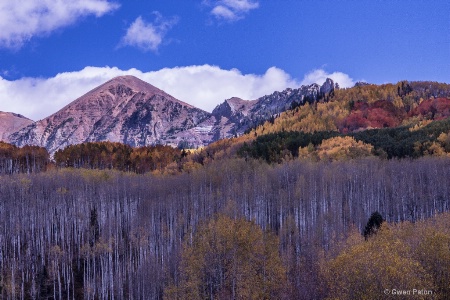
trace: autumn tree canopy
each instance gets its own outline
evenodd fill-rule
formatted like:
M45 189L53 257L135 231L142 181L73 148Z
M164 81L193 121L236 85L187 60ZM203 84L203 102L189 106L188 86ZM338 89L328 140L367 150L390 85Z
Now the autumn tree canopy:
M141 174L151 171L160 170L170 164L179 160L182 154L181 150L173 147L160 145L139 147L133 148L129 145L113 142L89 142L76 145L71 145L63 149L57 151L54 156L55 161L57 166L62 167L84 168L93 169L113 169L123 171L129 171Z
M287 285L286 271L281 262L278 250L279 244L277 237L271 233L263 232L261 228L253 222L242 219L233 219L225 215L220 215L199 227L191 242L188 236L183 248L180 270L180 283L171 287L166 291L166 299L279 299L283 298L283 292Z
M338 256L325 262L322 268L329 290L327 299L395 299L399 296L390 294L392 290L409 290L418 289L435 290L433 279L419 262L412 257L411 248L394 234L388 225L382 225L377 235L365 241L358 232L353 232L348 239L345 247ZM421 300L426 297L416 297ZM385 294L386 289L390 295Z
M0 174L29 173L36 173L47 170L47 167L50 161L49 154L45 148L36 146L28 146L20 147L0 141Z

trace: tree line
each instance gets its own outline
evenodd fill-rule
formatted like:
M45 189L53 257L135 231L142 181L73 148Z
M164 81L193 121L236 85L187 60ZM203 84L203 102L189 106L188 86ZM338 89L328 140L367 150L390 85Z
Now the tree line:
M63 149L57 151L54 156L55 163L57 167L87 168L90 169L112 169L122 171L134 172L140 174L157 170L161 170L170 164L178 161L187 154L182 150L168 146L161 145L138 147L132 147L125 144L114 142L88 142L75 145L70 145Z
M25 146L21 148L15 146L4 142L0 142L0 174L35 173L39 172L46 171L48 166L50 162L49 155L46 149L42 147L34 146Z
M316 161L324 159L332 160L339 159L350 159L367 156L376 156L389 159L398 158L416 158L424 156L450 156L450 118L442 120L392 128L374 129L345 134L334 131L305 132L297 131L282 131L260 135L252 139L242 137L218 141L202 149L191 151L161 145L140 147L134 148L128 145L114 142L88 142L76 145L71 145L57 151L51 161L45 148L34 146L27 146L20 148L6 143L0 142L0 174L29 173L45 171L53 166L64 168L110 169L141 174L149 172L164 174L179 174L183 172L189 172L217 160L237 157L258 159L262 159L269 163L279 163L300 157Z
M74 168L97 169L101 170L110 169L141 174L154 171L161 171L171 164L177 165L183 157L189 154L184 150L162 145L138 147L134 147L124 144L112 142L90 142L74 145L70 145L63 149L57 151L52 160L46 148L35 146L28 146L20 147L0 141L0 174L37 173L46 171L55 167L60 168Z

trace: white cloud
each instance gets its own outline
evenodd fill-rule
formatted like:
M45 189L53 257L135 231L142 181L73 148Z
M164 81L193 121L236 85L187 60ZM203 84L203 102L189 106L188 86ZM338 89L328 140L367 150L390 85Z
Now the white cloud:
M346 88L353 87L355 83L353 79L348 75L344 73L340 72L327 73L325 70L321 69L316 69L305 75L302 81L301 82L302 85L306 85L314 83L320 84L320 85L324 83L326 79L327 78L331 78L333 81L338 83L341 88Z
M19 48L26 42L35 36L40 36L49 34L53 31L75 23L78 20L86 16L93 15L100 17L107 13L119 8L119 5L108 0L0 0L0 47L13 48Z
M236 21L243 18L248 12L259 7L259 2L256 0L204 0L203 4L207 6L212 7L211 14L219 20L231 22Z
M77 98L114 77L124 75L133 75L165 91L178 99L208 111L212 111L215 106L221 103L226 99L236 96L246 100L251 100L290 87L294 88L299 87L301 83L279 68L271 67L263 74L242 74L238 69L225 70L216 66L206 65L166 68L157 71L145 72L136 69L122 70L115 67L87 67L80 71L61 73L51 78L24 78L13 81L9 81L0 77L0 111L8 111L18 113L35 120L44 118L60 109ZM313 82L323 83L327 77L335 78L343 88L348 86L349 75L338 72L328 74L322 70L317 70L312 73L306 75L303 84L309 84ZM318 76L319 71L323 72L326 76ZM338 81L341 77L344 81Z
M274 67L270 68L263 75L247 74L242 74L238 69L224 70L216 66L206 65L159 69L159 71L143 72L136 69L122 70L115 67L87 67L80 71L74 72L61 73L51 78L46 79L40 78L24 78L13 81L9 81L0 77L0 111L9 111L22 114L35 120L41 119L53 113L90 90L116 76L130 74L148 82L181 100L208 111L212 111L214 107L225 99L235 96L245 99L255 99L259 97L290 86L298 86L298 83L282 70Z
M164 19L159 12L154 12L156 18L154 22L152 23L147 22L140 16L133 22L127 30L126 35L122 39L120 46L131 46L139 48L144 51L152 51L156 52L163 41L163 39L169 29L170 30L178 21L177 17L170 19Z
M219 5L213 8L211 12L214 16L228 20L232 20L236 19L236 17L235 13L225 6Z

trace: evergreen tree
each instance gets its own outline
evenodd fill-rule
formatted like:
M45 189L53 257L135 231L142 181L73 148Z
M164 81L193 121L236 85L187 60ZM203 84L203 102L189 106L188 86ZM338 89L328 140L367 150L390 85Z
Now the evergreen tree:
M382 215L377 211L373 213L372 213L370 217L366 226L365 227L364 232L363 234L366 240L372 235L376 233L380 227L384 220L383 219Z

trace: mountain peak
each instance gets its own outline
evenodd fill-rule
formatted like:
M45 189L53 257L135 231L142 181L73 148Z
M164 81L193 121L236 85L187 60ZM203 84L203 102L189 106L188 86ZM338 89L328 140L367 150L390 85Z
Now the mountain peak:
M122 85L132 89L134 91L145 92L155 94L162 94L167 95L165 92L152 85L151 84L140 79L132 75L124 75L115 77L101 85L93 90L101 90L108 89L111 85L116 86Z
M119 79L117 80L125 79L140 80L139 78L133 75L120 75L122 76L117 76L112 79L112 80Z
M112 84L110 83L117 84L134 84L138 83L145 84L150 84L137 77L132 75L123 75L121 76L117 76L104 83L105 84Z

